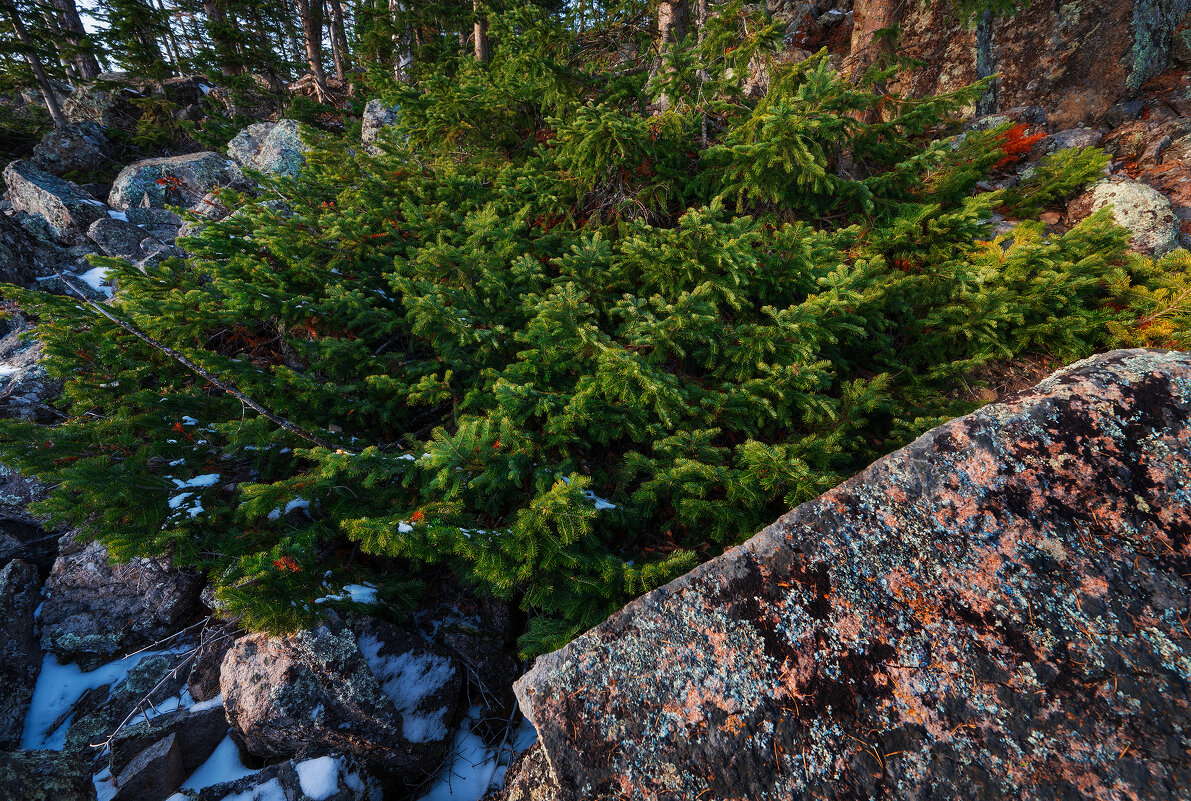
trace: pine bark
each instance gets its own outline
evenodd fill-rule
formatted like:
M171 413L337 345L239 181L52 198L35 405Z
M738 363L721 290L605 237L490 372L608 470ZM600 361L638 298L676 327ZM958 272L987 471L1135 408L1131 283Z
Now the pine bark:
M346 37L343 8L341 0L327 0L327 6L329 10L329 20L330 38L337 79L341 82L347 82L347 75L351 69L349 46Z
M88 80L95 78L100 74L100 67L80 17L74 0L51 0L51 4L57 11L57 21L66 41L71 47L70 61L81 79Z
M321 0L296 0L302 27L307 60L311 74L314 76L320 101L325 99L327 94L326 76L323 68L321 50L321 37L323 25Z
M477 61L484 62L489 61L491 55L488 34L488 19L480 14L480 0L473 0L473 10L475 14L474 29L474 53Z
M42 93L44 101L55 126L62 129L67 125L67 121L62 112L52 86L43 68L32 41L19 14L11 3L5 2L2 7L9 17L18 39L25 48L24 56L32 71Z

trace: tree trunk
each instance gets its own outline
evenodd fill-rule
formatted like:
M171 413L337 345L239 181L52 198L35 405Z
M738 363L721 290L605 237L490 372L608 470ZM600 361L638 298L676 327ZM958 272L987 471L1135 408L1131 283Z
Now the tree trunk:
M398 16L406 10L401 0L390 0L390 14L393 24L394 64L394 76L398 81L407 82L411 79L411 70L413 63L412 35L407 28L403 29Z
M474 51L477 61L486 62L490 60L490 46L488 36L488 22L486 18L480 15L480 0L473 0L473 9L475 13L474 30Z
M659 50L666 45L677 43L682 40L688 31L689 21L689 6L687 0L660 0L657 13L657 27Z
M100 67L92 49L92 44L82 23L74 0L51 0L51 4L58 12L58 24L71 50L70 59L80 77L85 80L93 79L100 74Z
M326 78L322 63L321 46L321 38L323 25L321 0L297 0L297 5L302 26L307 60L311 74L315 77L317 95L320 101L326 100L327 95Z
M203 0L203 6L208 22L207 28L213 43L219 68L224 75L234 75L242 73L244 68L237 56L236 44L229 34L230 30L225 7L226 0Z
M855 80L876 63L881 56L890 52L890 39L886 36L876 37L877 32L894 27L900 21L907 6L906 0L856 0L854 7L854 23L851 40L850 52L843 69Z
M343 8L341 0L328 0L327 4L330 12L330 35L337 79L342 82L347 82L347 75L351 69L349 46L346 37Z
M167 18L166 29L166 48L175 66L175 71L181 74L181 54L174 31L174 27L171 19L169 19L168 11L163 0L157 0L157 4L163 15Z
M25 58L34 74L54 124L58 128L64 128L68 123L61 110L51 84L44 71L40 60L35 50L34 45L18 13L10 3L4 3L3 8L7 13L14 28L18 39L25 48Z

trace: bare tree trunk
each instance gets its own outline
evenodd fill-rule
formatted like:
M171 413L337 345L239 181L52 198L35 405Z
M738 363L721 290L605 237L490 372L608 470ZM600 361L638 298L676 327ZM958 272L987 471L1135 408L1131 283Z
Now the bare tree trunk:
M689 6L687 0L659 0L657 16L657 27L659 48L681 41L687 33L689 24Z
M172 21L167 21L166 32L166 42L167 50L176 68L176 70L180 75L181 55L175 35ZM158 8L162 11L163 15L168 15L168 10L165 5L164 0L157 0Z
M394 77L399 81L408 82L411 77L410 73L413 63L412 35L407 28L403 30L399 22L399 15L406 10L401 0L390 0L390 12L394 27L392 36L394 47Z
M25 48L25 58L34 74L55 127L62 128L68 124L59 105L51 84L44 71L40 60L36 53L34 46L19 15L11 4L5 3L2 7L7 13L14 28L18 39Z
M97 59L91 49L91 44L81 20L74 0L51 0L52 5L58 12L58 25L62 29L65 39L73 51L70 58L80 78L86 80L93 79L101 73Z
M473 0L473 9L475 13L474 30L474 51L477 61L484 62L489 61L491 56L488 35L488 20L480 14L480 0Z
M331 41L337 79L342 82L347 82L347 75L351 69L349 46L346 37L343 8L341 0L328 0L327 4L329 9Z
M315 79L318 98L321 102L327 98L326 76L323 68L321 50L322 16L322 9L321 0L296 0L303 31L307 60L311 73Z
M217 59L221 72L225 75L234 75L242 73L244 68L237 57L235 42L228 35L229 30L225 5L227 0L203 0L203 8L208 20L208 31L214 44Z

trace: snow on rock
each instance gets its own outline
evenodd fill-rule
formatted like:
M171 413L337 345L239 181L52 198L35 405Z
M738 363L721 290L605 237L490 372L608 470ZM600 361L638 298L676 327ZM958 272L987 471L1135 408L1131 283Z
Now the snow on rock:
M445 721L446 707L431 707L427 710L422 708L426 700L435 696L457 674L450 658L427 651L407 651L390 656L382 655L383 642L369 633L358 637L358 644L375 677L401 714L405 738L411 742L419 743L445 739L447 732Z
M211 754L182 784L182 790L198 791L208 787L238 780L258 772L244 765L241 759L239 749L229 733L219 744ZM181 795L176 795L172 798L181 799Z

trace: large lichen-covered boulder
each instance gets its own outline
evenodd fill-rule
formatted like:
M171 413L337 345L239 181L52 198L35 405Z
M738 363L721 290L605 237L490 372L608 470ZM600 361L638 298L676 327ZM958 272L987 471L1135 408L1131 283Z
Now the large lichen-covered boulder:
M32 160L37 166L49 173L60 176L70 172L90 172L102 169L110 163L114 151L100 124L90 121L69 124L62 128L52 128L34 148Z
M306 146L301 140L299 124L296 120L284 119L277 122L264 122L251 125L242 130L229 142L227 154L241 166L255 171L290 177L297 176L305 161Z
M450 731L462 677L453 659L415 636L375 619L358 633L335 621L282 638L256 634L239 639L226 655L221 668L221 687L229 720L250 753L267 758L314 755L335 751L352 754L391 775L424 776L433 771L451 740Z
M1114 352L1072 365L1014 399L940 426L814 501L803 504L748 541L637 601L564 648L541 658L516 687L521 704L536 726L550 767L562 790L580 798L755 799L1179 799L1191 788L1191 639L1187 626L1191 552L1191 353L1134 350Z
M1149 185L1126 178L1116 177L1099 181L1070 204L1068 214L1072 220L1081 219L1107 206L1111 206L1114 220L1131 232L1131 245L1134 250L1149 256L1162 256L1178 247L1179 223L1170 200Z
M60 540L58 557L46 585L46 600L40 617L42 646L65 661L76 661L85 670L91 670L116 656L150 644L177 631L198 614L202 583L198 576L171 568L160 561L137 558L124 563L112 564L104 547L97 542L81 543L70 533Z
M36 566L17 559L11 561L0 570L0 750L11 750L17 748L20 742L24 719L41 666L42 656L35 630L34 612L40 603L40 580Z
M40 219L48 234L60 242L71 245L88 243L85 231L92 222L107 215L106 205L88 196L71 184L42 170L29 161L15 160L5 167L3 175L13 209Z
M214 188L231 184L241 177L238 167L215 152L207 152L142 160L124 168L113 183L108 203L113 209L124 210L132 208L163 208L167 205L187 207L193 205Z
M903 74L899 88L923 96L954 90L988 75L999 75L992 94L985 100L985 111L1035 104L1045 106L1052 124L1062 129L1099 119L1115 103L1134 94L1144 82L1165 70L1170 62L1177 25L1191 6L1191 0L1074 0L1058 3L1032 3L1021 13L998 12L969 21L957 12L955 2L909 2L907 12L899 21L899 53L917 60L919 64Z

